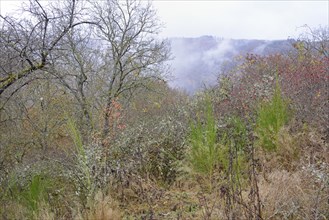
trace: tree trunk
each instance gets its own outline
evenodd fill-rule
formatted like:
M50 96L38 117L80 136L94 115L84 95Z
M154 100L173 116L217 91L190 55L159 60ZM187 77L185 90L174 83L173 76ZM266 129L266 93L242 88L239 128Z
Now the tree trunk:
M111 112L112 98L113 97L109 96L107 102L107 103L105 111L104 120L103 135L103 139L107 138L110 132L110 118Z

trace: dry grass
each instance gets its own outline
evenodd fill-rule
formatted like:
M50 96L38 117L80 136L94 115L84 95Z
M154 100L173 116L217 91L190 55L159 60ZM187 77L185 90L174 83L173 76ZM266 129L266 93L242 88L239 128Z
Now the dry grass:
M329 153L329 147L322 135L314 130L310 129L305 129L299 133L291 134L287 128L283 128L279 133L278 144L278 148L276 152L269 152L259 151L257 155L261 158L262 170L262 178L259 185L261 199L263 204L263 214L264 219L329 219L329 184Z
M112 198L108 196L104 196L102 192L98 192L95 196L95 197L89 210L86 210L81 219L86 220L118 220L122 218L122 215L118 205Z
M56 219L55 215L50 209L49 205L45 204L47 203L42 202L40 205L39 210L36 216L35 215L35 219L51 220L55 220Z
M267 176L267 180L263 179L260 183L259 187L262 200L264 206L263 210L264 218L267 219L327 219L329 207L328 200L329 199L328 179L324 179L320 180L307 170L303 170L295 172L288 172L283 170L281 171L274 171Z
M28 209L22 205L17 202L8 201L7 204L3 205L0 209L0 219L19 219L23 220L28 219Z
M306 157L302 158L304 159L304 163L311 164L318 164L324 162L328 164L329 164L329 144L326 140L325 134L321 134L321 133L314 129L305 129L305 131L299 135L298 140L299 138L299 146L302 151L302 154Z

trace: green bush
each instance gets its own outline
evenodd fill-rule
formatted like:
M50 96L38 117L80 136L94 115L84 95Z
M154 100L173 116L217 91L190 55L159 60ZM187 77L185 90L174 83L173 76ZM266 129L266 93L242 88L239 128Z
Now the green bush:
M281 90L278 82L277 81L273 97L269 102L265 102L260 105L258 109L258 112L256 124L256 134L258 138L258 144L267 150L276 150L278 143L278 135L281 128L288 122L290 114L289 115L288 105L287 101L283 98L281 94Z
M193 171L197 173L212 176L215 166L219 164L220 160L221 152L221 147L219 143L217 143L217 132L216 121L214 117L212 106L209 97L206 101L205 113L204 118L205 116L204 122L198 117L197 122L191 123L190 128L190 133L189 137L190 147L188 160L189 164Z

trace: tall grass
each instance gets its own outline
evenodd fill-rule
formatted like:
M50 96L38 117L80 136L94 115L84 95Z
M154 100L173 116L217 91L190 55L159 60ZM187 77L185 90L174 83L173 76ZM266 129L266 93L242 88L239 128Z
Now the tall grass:
M42 175L37 175L33 176L31 181L29 185L27 190L23 193L23 198L25 202L31 211L36 212L37 212L40 202L41 202L45 199L47 195L46 191L48 183L46 178L41 176Z
M81 134L77 128L76 123L69 117L68 116L67 126L70 133L70 136L74 143L75 144L77 161L76 167L74 168L76 173L79 173L75 176L79 179L75 180L77 181L79 191L77 192L82 200L83 204L84 205L88 205L89 199L92 198L94 189L94 183L93 185L91 170L88 165L88 158L87 156L85 147L84 147L82 139Z
M288 110L288 104L286 100L285 101L281 94L281 89L277 80L273 97L269 102L263 103L259 106L257 119L256 126L256 133L258 137L258 144L267 150L272 151L277 149L278 141L278 135L280 130L288 121L290 117L290 114Z
M2 217L5 219L39 219L39 215L46 212L50 215L54 214L50 210L48 202L48 196L52 189L53 185L53 180L46 174L40 173L38 174L33 174L30 180L25 185L21 185L17 182L14 182L10 187L10 196L6 194L6 199L8 203L6 209L6 213L2 213Z

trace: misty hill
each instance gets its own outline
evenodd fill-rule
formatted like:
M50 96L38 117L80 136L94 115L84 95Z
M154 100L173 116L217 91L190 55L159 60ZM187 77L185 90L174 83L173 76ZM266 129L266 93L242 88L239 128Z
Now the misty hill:
M199 89L204 85L211 85L215 83L222 65L230 61L235 57L239 55L244 55L248 53L263 55L273 54L274 53L285 52L291 49L291 44L286 40L271 41L261 40L239 40L218 38L210 36L204 36L197 38L171 38L171 46L174 59L171 62L173 73L173 80L168 83L173 87L184 89L189 93L193 93Z

